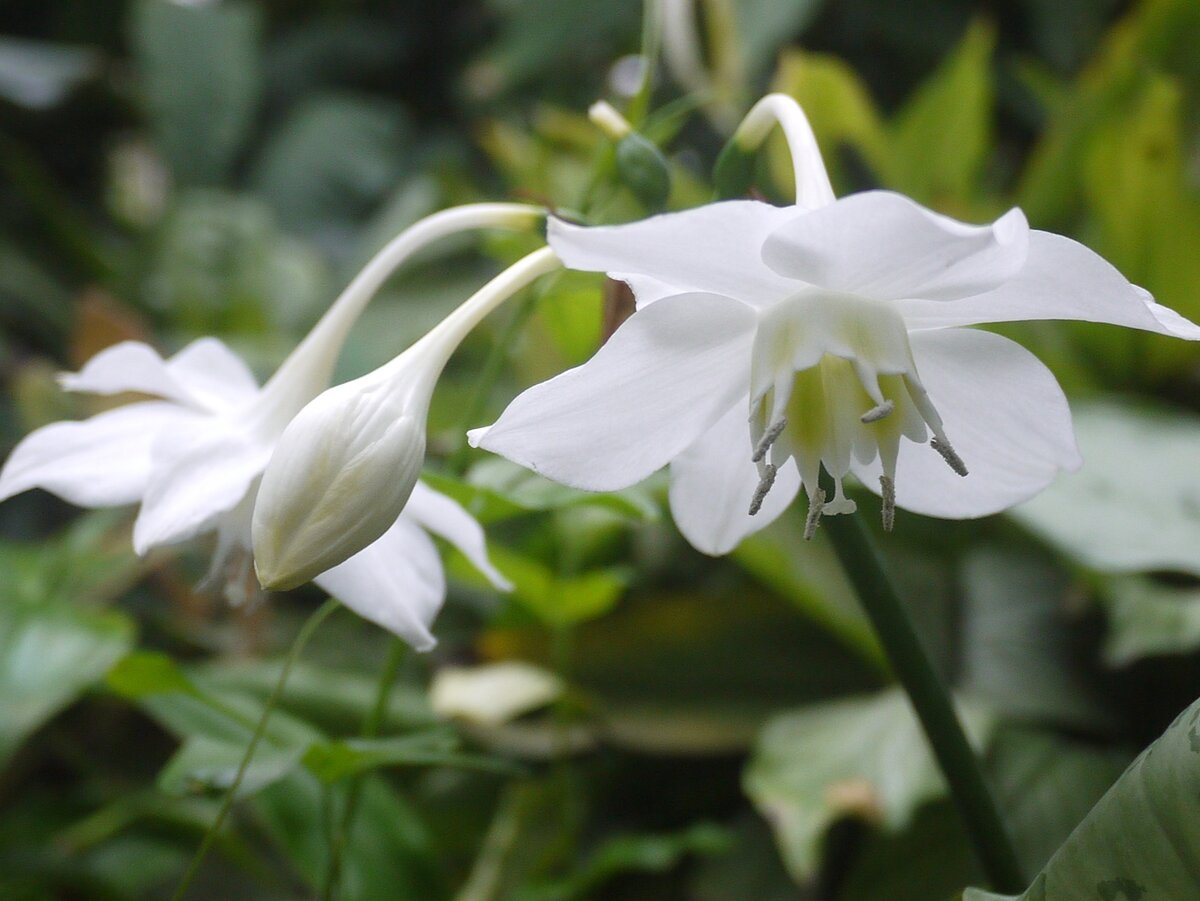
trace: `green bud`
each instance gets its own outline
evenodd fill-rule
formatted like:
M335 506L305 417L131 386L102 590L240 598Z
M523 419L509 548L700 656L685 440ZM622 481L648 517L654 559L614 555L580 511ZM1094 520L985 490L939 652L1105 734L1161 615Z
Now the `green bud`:
M736 137L728 142L719 155L714 170L713 176L718 198L722 200L743 197L749 192L754 179L755 155L753 151L741 148Z
M659 149L650 141L636 132L631 131L616 142L616 167L621 179L648 208L657 211L665 207L670 191L670 175L668 163Z

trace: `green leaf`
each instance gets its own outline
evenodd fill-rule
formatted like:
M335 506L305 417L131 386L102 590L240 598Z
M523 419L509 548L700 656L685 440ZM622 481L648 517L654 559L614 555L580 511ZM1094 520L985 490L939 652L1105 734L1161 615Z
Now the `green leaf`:
M906 827L921 804L942 796L946 787L905 695L897 688L877 694L816 704L772 719L763 730L744 775L744 789L773 828L788 869L797 881L811 879L817 870L822 836L835 821L846 816L861 818L891 833ZM991 731L991 717L964 703L958 708L965 728L977 747L986 744Z
M1099 589L1099 596L1107 612L1108 628L1103 650L1105 661L1112 666L1123 666L1145 657L1155 655L1189 653L1200 647L1200 586L1179 586L1162 583L1140 574L1106 579Z
M891 138L885 177L889 185L905 192L924 203L944 208L948 205L965 206L974 193L980 172L990 146L993 93L991 66L995 40L994 28L978 20L970 28L957 48L909 99L891 124Z
M1062 571L1030 555L995 549L979 549L966 558L963 575L966 591L962 620L962 665L957 688L987 702L989 706L1012 717L1090 728L1111 721L1111 715L1091 687L1087 675L1075 662L1088 654L1080 631L1070 618L1068 599L1074 587Z
M494 543L489 549L490 560L513 584L512 598L544 623L560 625L578 623L597 618L610 611L625 592L628 582L628 572L622 568L595 569L577 575L559 576L543 563Z
M204 791L224 792L232 785L246 750L246 742L235 743L212 739L204 736L188 738L159 774L158 785L166 794L178 796ZM260 744L246 770L237 792L237 799L249 797L286 776L298 766L305 753L304 747L277 747L264 742Z
M1183 712L1158 740L1151 744L1130 766L1067 839L1025 892L1018 897L1023 901L1143 901L1200 897L1200 819L1196 815L1196 800L1200 795L1200 700ZM976 889L967 889L963 901L997 901L1002 897Z
M750 83L756 82L772 65L779 49L790 42L807 28L822 7L824 0L790 0L783 2L776 0L734 0L732 7L737 27L739 52L746 70L744 75Z
M324 94L310 97L297 107L269 141L255 167L252 178L256 192L272 206L286 229L318 234L358 220L392 190L405 171L409 133L408 118L400 106L349 94Z
M1076 561L1096 571L1125 573L1152 570L1172 570L1200 577L1200 469L1196 464L1196 448L1200 446L1200 418L1164 408L1134 407L1110 401L1078 406L1073 413L1076 434L1085 464L1079 472L1062 476L1044 492L1011 511L1016 518Z
M521 772L520 768L502 759L458 752L459 742L454 734L445 730L382 739L353 739L313 744L302 758L305 766L323 782L332 783L382 767L412 766L460 768L512 775Z
M178 182L190 185L216 185L223 181L246 137L258 104L260 85L258 66L260 25L258 8L237 0L218 4L188 5L158 0L139 0L133 9L131 42L142 79L145 106L160 146Z
M29 734L69 704L87 688L102 678L119 658L128 651L134 641L134 625L128 618L116 612L98 612L57 605L32 605L7 603L0 606L0 766L8 759Z

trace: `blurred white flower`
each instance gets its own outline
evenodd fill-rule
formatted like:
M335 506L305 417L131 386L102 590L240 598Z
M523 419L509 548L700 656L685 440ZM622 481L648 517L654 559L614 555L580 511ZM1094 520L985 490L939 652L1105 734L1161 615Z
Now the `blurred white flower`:
M1053 375L1025 349L1000 335L963 326L1019 320L1074 319L1116 324L1196 340L1200 328L1154 301L1093 252L1067 238L1031 229L1016 208L989 226L970 226L930 211L900 195L876 190L835 200L816 145L795 102L777 96L736 140L752 148L776 121L785 126L796 164L797 206L780 208L754 201L723 202L620 226L587 228L552 219L549 243L569 268L604 272L631 284L639 309L589 362L520 394L492 427L472 431L471 441L567 485L594 490L622 489L670 463L672 512L683 534L701 551L723 554L780 514L803 484L810 499L809 535L822 515L854 511L841 483L850 472L883 496L883 524L890 529L895 506L934 516L966 519L996 512L1038 493L1060 471L1080 465L1067 403ZM822 467L832 478L835 494L827 498L817 485Z
M77 373L62 375L61 384L68 390L108 395L136 392L156 399L131 403L81 421L57 422L34 431L17 445L0 472L0 501L36 486L84 507L101 507L140 503L132 537L138 555L215 530L218 542L208 580L224 584L231 601L239 599L250 574L251 520L261 477L284 429L300 409L328 385L338 353L353 322L384 280L413 253L440 237L474 228L529 228L541 221L544 211L523 205L481 204L443 211L426 218L397 237L367 265L261 390L247 366L222 343L212 338L197 340L166 361L145 343L124 342L98 353ZM482 529L458 504L424 486L408 484L412 499L402 513L397 508L372 545L314 580L356 612L403 637L420 650L433 646L428 627L444 597L444 577L436 550L426 530L450 540L499 587L506 583L487 562Z

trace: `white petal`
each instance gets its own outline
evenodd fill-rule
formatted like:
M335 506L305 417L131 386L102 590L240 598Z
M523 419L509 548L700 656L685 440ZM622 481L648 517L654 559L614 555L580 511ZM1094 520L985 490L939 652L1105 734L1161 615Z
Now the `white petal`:
M246 363L217 338L205 337L192 342L173 356L166 364L171 375L188 393L194 401L213 411L221 411L249 400L257 394L259 385Z
M145 554L151 547L178 543L215 527L218 518L238 505L255 484L270 457L271 445L254 439L213 417L205 417L202 423L161 435L152 450L153 466L140 512L134 525L133 540L135 552Z
M37 486L82 507L119 506L136 502L144 494L151 467L151 447L159 431L173 429L195 418L196 414L170 403L154 401L132 404L99 414L86 420L54 423L34 431L18 444L0 472L0 500Z
M257 384L245 363L216 338L202 338L190 344L165 362L151 346L141 342L126 341L104 349L90 359L78 373L64 373L59 378L60 384L67 390L109 395L126 392L135 392L154 395L208 410L222 410L253 397L257 390Z
M1006 338L976 329L922 331L911 335L913 354L922 380L943 420L947 436L970 472L960 478L929 445L902 440L895 483L897 506L928 515L957 519L990 515L1031 497L1048 485L1060 470L1074 470L1081 464L1066 399L1051 372L1027 350ZM879 492L879 463L853 466L855 472L870 489Z
M59 383L67 390L109 395L127 392L135 392L159 396L186 404L192 401L186 390L170 372L166 363L153 348L142 342L124 341L101 351L91 358L78 373L64 373L59 376Z
M512 591L512 585L490 562L487 555L485 535L481 526L458 502L418 481L402 514L428 531L445 539L455 547L497 588L504 591Z
M748 399L731 408L719 421L673 461L670 468L670 505L675 524L692 546L706 554L723 555L735 548L743 538L765 527L775 520L793 500L800 486L800 476L794 462L789 460L779 472L758 513L751 517L747 512L759 480L758 468L751 460L753 449L747 417Z
M351 558L314 578L315 583L358 614L401 637L419 651L427 651L437 644L429 628L445 598L445 578L441 561L433 541L416 524L401 517L383 536Z
M552 217L549 221L547 240L568 268L612 273L615 277L646 276L675 287L675 293L694 291L722 294L757 306L767 305L796 292L797 287L792 280L775 274L762 262L761 247L768 234L783 223L805 214L794 207L776 207L758 201L731 201L706 205L682 212L665 214L624 225L583 228ZM628 279L637 292L637 279Z
M470 432L470 443L502 455L553 480L581 489L603 491L624 488L647 477L679 454L748 393L751 347L757 314L744 304L717 295L685 294L664 299L632 315L590 361L520 394L491 427Z
M1079 320L1125 326L1200 341L1200 328L1175 312L1154 302L1149 292L1130 284L1109 262L1077 242L1056 234L1035 230L1030 233L1029 250L1025 266L1009 281L988 293L947 304L934 304L912 301L902 302L901 307L908 328L919 329L982 323L1028 320Z
M769 235L762 248L765 263L782 275L833 290L882 299L919 298L944 301L988 291L1018 273L1025 260L1028 229L1023 213L1015 208L988 227L968 225L933 212L897 193L873 191L852 195L783 224Z

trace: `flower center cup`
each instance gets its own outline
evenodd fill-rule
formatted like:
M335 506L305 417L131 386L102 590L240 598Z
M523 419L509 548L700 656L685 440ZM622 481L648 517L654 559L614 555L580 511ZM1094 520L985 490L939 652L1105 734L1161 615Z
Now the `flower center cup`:
M855 512L856 504L844 495L843 482L854 459L864 466L879 458L884 475L880 476L884 527L890 530L894 517L896 466L901 436L919 444L927 442L963 477L968 472L945 436L942 421L920 380L902 317L890 302L808 288L763 313L755 338L751 377L750 425L760 482L750 502L750 515L757 513L774 480L776 472L789 458L796 460L810 503L806 537L811 538L822 516ZM834 481L834 496L828 499L818 483L822 466Z

